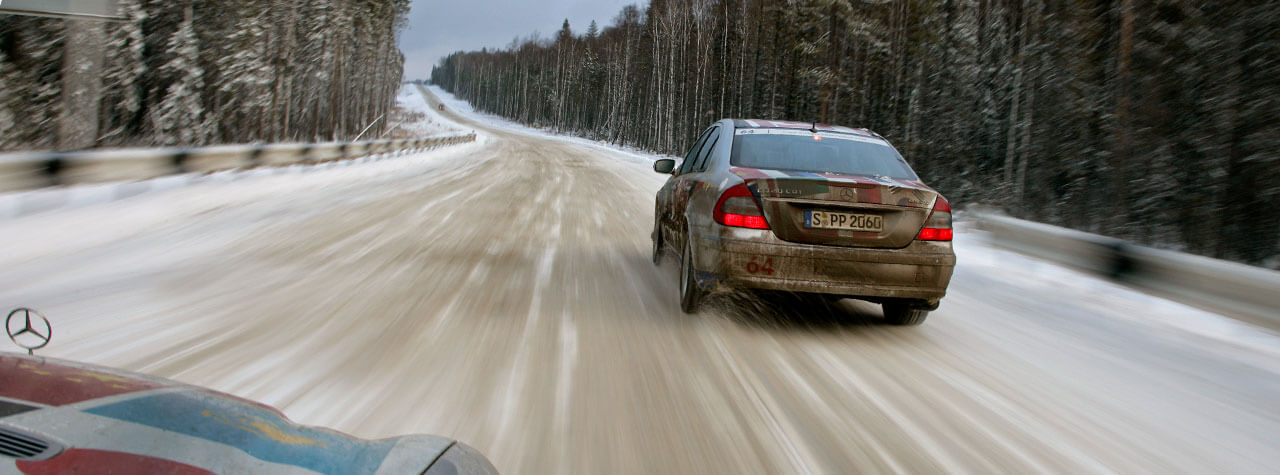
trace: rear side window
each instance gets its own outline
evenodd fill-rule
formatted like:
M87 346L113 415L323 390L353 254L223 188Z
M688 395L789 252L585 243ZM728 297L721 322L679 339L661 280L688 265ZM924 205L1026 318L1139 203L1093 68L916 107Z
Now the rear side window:
M704 132L702 135L689 151L682 162L676 174L681 174L688 173L696 159L701 148L712 134L712 131L716 129L714 127Z
M735 132L731 154L731 164L735 166L766 169L787 170L867 176L881 176L899 179L918 180L917 176L897 151L884 140L845 134L774 129L740 129Z
M713 129L713 130L709 140L707 141L694 164L693 169L698 172L704 171L707 169L709 158L717 143L720 135L718 128Z

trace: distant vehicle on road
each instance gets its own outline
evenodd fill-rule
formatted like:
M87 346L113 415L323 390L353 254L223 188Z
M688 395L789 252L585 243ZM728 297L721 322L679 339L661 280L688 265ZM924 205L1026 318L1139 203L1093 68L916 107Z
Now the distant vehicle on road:
M950 203L936 191L924 184L888 140L866 129L780 121L724 119L708 127L679 164L669 158L656 161L653 170L672 175L657 195L652 240L655 265L667 252L680 256L680 305L685 312L694 313L706 294L722 289L749 288L835 295L880 303L889 324L919 325L945 294L955 264Z

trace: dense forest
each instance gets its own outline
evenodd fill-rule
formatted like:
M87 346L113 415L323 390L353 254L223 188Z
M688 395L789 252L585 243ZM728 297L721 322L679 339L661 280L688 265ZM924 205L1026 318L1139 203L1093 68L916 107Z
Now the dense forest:
M928 182L959 204L990 203L1023 217L1216 257L1276 267L1280 239L1280 1L993 0L654 0L646 7L626 7L602 30L594 22L578 35L567 22L552 38L528 37L504 49L451 54L433 70L432 81L483 109L524 123L679 155L708 123L722 117L784 119L868 127L890 138Z
M193 145L228 143L332 140L351 139L392 107L402 76L403 57L396 44L398 33L405 25L410 0L230 0L211 2L188 0L121 0L121 21L97 21L0 14L0 150L89 148L104 146ZM74 139L68 135L87 131L87 137ZM93 68L88 77L74 68ZM72 107L86 118L67 114Z

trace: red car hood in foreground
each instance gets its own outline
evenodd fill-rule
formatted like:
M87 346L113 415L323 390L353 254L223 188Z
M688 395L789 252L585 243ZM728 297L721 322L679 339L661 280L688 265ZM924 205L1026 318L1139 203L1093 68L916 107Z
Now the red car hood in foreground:
M363 474L386 473L497 473L487 461L471 448L448 438L418 435L368 441L327 429L296 425L273 408L222 393L157 378L59 360L0 352L0 472L45 473L91 472L96 473L242 473L250 472Z

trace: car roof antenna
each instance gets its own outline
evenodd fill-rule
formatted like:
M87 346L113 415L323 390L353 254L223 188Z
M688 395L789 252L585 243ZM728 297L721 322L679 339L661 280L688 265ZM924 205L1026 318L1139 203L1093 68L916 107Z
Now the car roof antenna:
M819 132L818 131L816 127L816 122L812 122L811 128L810 131L815 134Z

